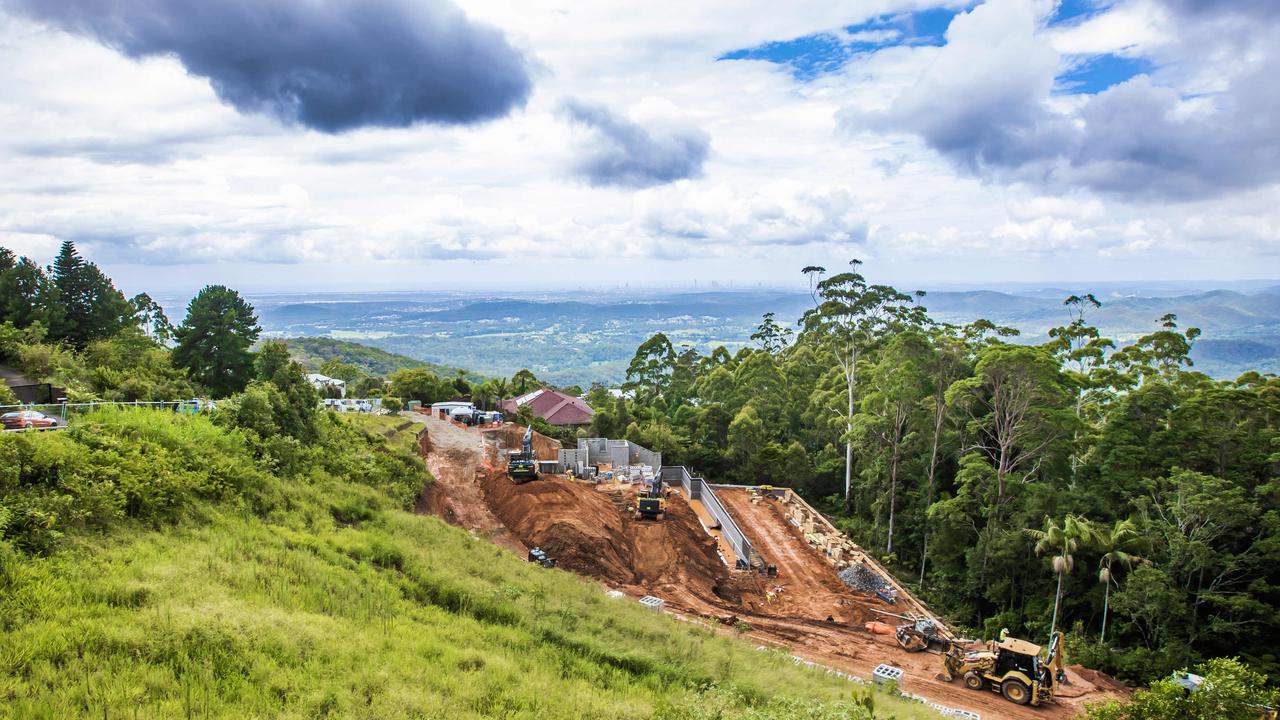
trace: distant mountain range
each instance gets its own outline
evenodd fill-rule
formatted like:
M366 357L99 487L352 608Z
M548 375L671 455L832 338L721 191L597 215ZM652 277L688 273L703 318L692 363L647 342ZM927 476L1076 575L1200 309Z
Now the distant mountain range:
M509 376L524 366L554 383L586 385L594 380L619 383L637 346L655 332L664 332L676 343L687 343L705 352L722 343L732 351L744 346L765 312L774 312L780 322L795 322L812 303L807 293L772 290L720 290L701 292L640 291L630 298L615 294L546 294L510 297L420 293L298 294L250 296L269 337L324 337L361 343L446 368L460 367L489 376ZM1198 290L1178 295L1140 294L1139 289L1114 286L1096 294L1104 304L1087 318L1122 345L1156 328L1159 316L1176 313L1180 327L1200 327L1204 332L1193 353L1198 369L1218 377L1234 377L1247 369L1280 373L1280 284L1237 290ZM935 319L960 324L983 318L1021 330L1020 342L1044 342L1050 328L1070 322L1062 300L1074 290L1018 287L1012 290L945 290L928 293L923 302Z

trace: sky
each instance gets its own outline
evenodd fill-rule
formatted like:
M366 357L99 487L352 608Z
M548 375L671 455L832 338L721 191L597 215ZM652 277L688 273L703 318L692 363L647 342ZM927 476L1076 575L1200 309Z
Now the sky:
M1280 3L1273 0L742 0L738 2L559 0L0 0L0 245L47 264L63 240L71 240L129 291L184 291L217 282L250 291L401 290L503 290L708 284L800 286L804 265L839 268L855 257L872 280L917 286L957 283L1280 278Z

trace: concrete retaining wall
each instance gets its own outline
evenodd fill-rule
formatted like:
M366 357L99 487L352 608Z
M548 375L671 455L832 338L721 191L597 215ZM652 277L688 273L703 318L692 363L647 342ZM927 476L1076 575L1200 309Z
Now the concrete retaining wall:
M684 466L664 467L661 474L664 484L681 488L691 500L698 500L712 517L719 523L721 534L730 544L737 556L744 561L752 557L753 548L730 514L717 497L713 487L701 478L691 477Z
M599 438L578 439L578 451L586 451L585 464L594 465L607 462L616 469L634 465L644 465L652 467L656 472L662 468L662 455L625 440Z

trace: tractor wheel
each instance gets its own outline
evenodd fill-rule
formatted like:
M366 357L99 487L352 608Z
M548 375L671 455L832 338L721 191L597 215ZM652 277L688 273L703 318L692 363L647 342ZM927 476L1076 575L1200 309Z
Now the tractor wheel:
M1029 688L1019 680L1006 680L1002 685L1002 694L1009 701L1019 705L1025 705L1030 702L1031 696Z
M963 679L966 687L972 690L980 690L984 689L986 682L980 675L972 671L965 674Z

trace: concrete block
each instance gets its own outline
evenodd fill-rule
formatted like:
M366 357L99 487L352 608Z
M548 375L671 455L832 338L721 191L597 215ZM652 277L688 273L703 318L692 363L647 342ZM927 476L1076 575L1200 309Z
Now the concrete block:
M643 606L656 611L662 611L665 606L665 601L659 598L652 596L644 596L639 601Z
M885 664L881 664L875 668L872 674L873 680L876 684L881 685L891 681L900 686L903 673L902 669Z

